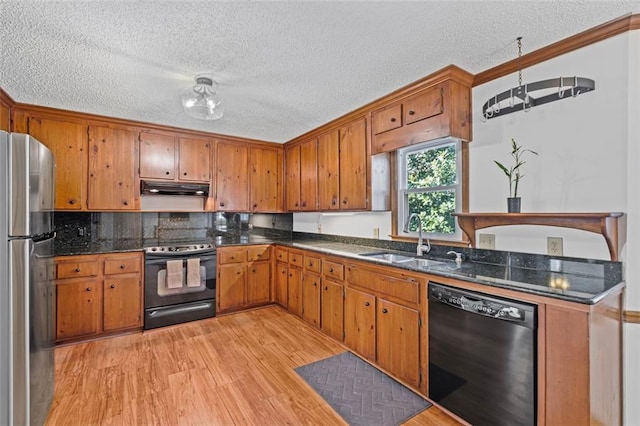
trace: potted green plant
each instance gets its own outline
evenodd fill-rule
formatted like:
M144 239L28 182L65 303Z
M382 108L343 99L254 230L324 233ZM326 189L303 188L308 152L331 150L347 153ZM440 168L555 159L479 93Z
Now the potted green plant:
M508 210L509 213L520 213L521 200L518 196L518 188L520 180L525 176L521 172L521 167L526 163L522 159L523 154L528 152L534 155L538 155L538 153L529 149L524 149L516 143L515 139L511 139L512 148L511 155L515 163L509 168L494 159L495 164L502 170L509 180L509 196L507 200Z

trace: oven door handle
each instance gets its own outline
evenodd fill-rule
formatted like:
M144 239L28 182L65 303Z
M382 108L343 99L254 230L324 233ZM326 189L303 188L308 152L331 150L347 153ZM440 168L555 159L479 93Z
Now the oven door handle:
M155 310L151 310L147 315L151 318L159 318L167 316L190 312L205 310L209 310L213 309L213 303L209 302L202 302L204 303L193 304L186 306L163 307Z
M216 261L216 255L198 256L197 255L176 257L164 256L162 258L150 257L148 254L145 259L145 264L150 265L164 264L170 260L182 260L183 262L191 258L200 258L201 263L213 260Z

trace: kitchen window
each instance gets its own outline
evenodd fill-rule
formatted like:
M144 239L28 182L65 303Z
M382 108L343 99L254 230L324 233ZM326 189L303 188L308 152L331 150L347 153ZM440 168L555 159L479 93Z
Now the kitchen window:
M420 216L423 233L432 239L461 240L461 232L458 228L456 218L451 214L462 210L462 169L462 142L456 139L448 138L447 139L419 144L399 150L397 155L398 167L398 188L397 235L402 236L418 236L418 220L411 221L408 234L401 231L409 214L416 213Z

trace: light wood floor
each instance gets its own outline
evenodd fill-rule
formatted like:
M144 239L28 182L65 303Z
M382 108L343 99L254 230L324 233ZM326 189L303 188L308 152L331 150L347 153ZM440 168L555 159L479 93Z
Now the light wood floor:
M345 423L330 407L293 369L344 351L345 348L279 307L261 309L134 334L56 348L56 382L54 400L46 425L91 425L100 424L133 425L328 425ZM457 423L437 408L432 407L404 424L409 425L451 425Z

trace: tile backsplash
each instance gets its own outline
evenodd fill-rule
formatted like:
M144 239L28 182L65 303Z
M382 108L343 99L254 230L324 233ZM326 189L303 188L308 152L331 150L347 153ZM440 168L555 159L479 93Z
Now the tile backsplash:
M293 219L291 214L258 214L223 212L212 213L158 212L131 213L127 212L98 212L94 213L72 212L55 212L54 221L58 239L63 242L71 242L77 246L87 245L93 241L126 240L188 241L192 242L205 241L222 234L255 234L269 236L272 232L281 236L282 232L291 233L293 228Z

